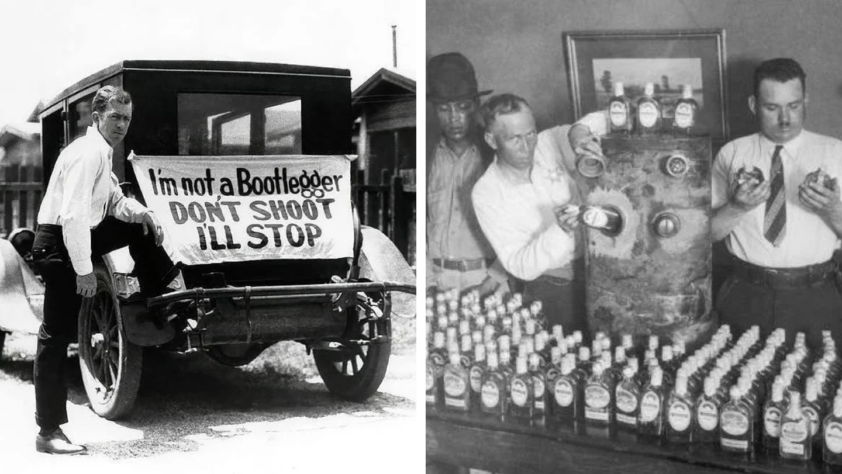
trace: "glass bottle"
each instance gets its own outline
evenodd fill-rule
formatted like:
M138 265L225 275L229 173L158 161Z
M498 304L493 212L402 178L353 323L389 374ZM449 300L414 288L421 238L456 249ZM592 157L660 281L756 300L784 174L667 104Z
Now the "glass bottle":
M443 407L444 397L442 378L448 355L445 346L445 334L437 331L434 335L434 342L433 349L429 352L427 364L432 376L432 381L427 380L427 396L428 404L432 403L433 406L439 408Z
M641 397L639 414L638 419L638 434L645 437L658 438L662 436L664 430L663 419L665 396L664 388L662 384L663 380L663 374L662 369L658 366L653 366L650 372L650 381L643 392Z
M822 458L825 465L842 466L842 397L837 396L834 400L832 412L823 420L823 454Z
M803 413L801 402L801 394L796 391L790 391L790 403L781 423L780 447L779 451L781 458L801 461L810 460L812 452L812 438L809 418Z
M508 381L504 373L499 369L498 362L498 357L496 351L488 351L487 358L488 367L483 377L481 393L482 411L485 415L493 419L502 420L507 412L507 401Z
M627 432L637 432L637 422L639 413L640 389L636 381L633 367L627 365L623 370L623 379L617 386L615 392L615 403L616 407L615 411L616 425L619 430Z
M481 410L481 402L482 382L487 367L486 360L486 347L482 344L477 344L474 349L474 360L469 371L469 375L471 390L471 406L473 410L477 411Z
M510 396L511 404L509 407L509 413L513 422L527 425L531 424L534 406L534 393L532 377L527 370L527 359L519 356L516 361L516 372L510 383Z
M785 407L783 397L783 392L784 388L782 379L778 376L775 382L772 386L771 397L765 404L763 412L763 420L762 443L763 447L772 452L779 452L779 446L781 423L784 413Z
M822 402L818 397L818 389L815 377L808 377L806 382L804 400L802 404L802 410L810 422L810 435L813 442L813 447L817 455L821 448L821 436L819 430L826 415L826 411Z
M580 391L579 387L580 383L577 377L573 373L575 362L575 357L569 354L562 359L560 376L555 381L553 385L553 417L556 422L566 425L571 425L579 416L582 404L579 395Z
M613 388L609 374L606 373L603 363L598 361L593 364L592 370L592 374L588 381L584 391L584 417L586 424L594 426L602 426L606 427L612 422L613 407L611 403Z
M688 374L683 370L678 370L676 378L675 387L668 399L666 407L667 413L666 417L667 421L666 431L667 439L670 443L677 444L685 444L690 443L694 429L694 408L695 402L688 391Z
M692 86L688 84L683 86L682 97L676 103L674 114L673 127L674 132L684 135L690 135L695 127L697 122L697 117L699 110L699 104L694 100Z
M538 420L545 418L548 397L546 388L547 384L546 375L540 363L540 359L538 353L531 353L528 359L528 366L529 372L532 378L533 388L533 417Z
M624 89L624 84L618 81L613 83L613 97L609 100L608 111L610 122L610 133L628 135L632 129L632 105L630 100L625 96Z
M445 366L443 378L444 394L444 404L447 409L454 411L466 413L470 410L470 384L469 373L462 364L458 351L450 354L450 362Z
M743 394L738 386L732 386L730 390L730 400L722 408L720 416L720 445L723 451L727 452L744 454L752 452L753 446L751 442L752 438L752 421L750 409L741 399Z
M696 432L693 437L694 441L703 444L715 444L719 442L719 421L722 402L721 398L717 395L718 381L715 377L707 377L704 381L704 391L695 404Z
M428 355L426 363L426 392L425 394L426 406L428 410L435 410L441 406L441 400L440 379L437 378L437 374L438 368L432 358Z
M646 83L644 90L644 95L637 101L637 110L636 115L637 119L638 133L644 135L657 133L660 129L661 125L661 119L662 115L660 102L654 96L654 83Z

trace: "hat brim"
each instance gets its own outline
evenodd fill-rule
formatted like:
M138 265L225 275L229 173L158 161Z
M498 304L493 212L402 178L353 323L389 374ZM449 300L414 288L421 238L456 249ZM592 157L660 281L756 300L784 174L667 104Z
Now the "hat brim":
M431 102L438 104L444 103L461 101L471 99L478 98L487 95L491 94L494 90L484 90L476 93L453 97L440 97L427 94L427 99Z

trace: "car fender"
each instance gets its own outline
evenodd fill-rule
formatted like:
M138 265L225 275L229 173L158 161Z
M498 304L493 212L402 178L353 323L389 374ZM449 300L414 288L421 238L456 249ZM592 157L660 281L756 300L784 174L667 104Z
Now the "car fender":
M120 304L120 313L126 336L131 343L143 347L157 346L171 341L175 336L175 330L171 325L167 324L160 328L156 326L148 316L149 311L142 303ZM103 256L103 261L112 281L112 288L116 288L114 273L129 274L134 268L134 262L127 247L123 247Z
M361 227L363 239L359 263L360 267L360 278L378 282L392 282L416 285L416 275L396 246L381 232L377 229L366 226ZM401 292L392 292L391 298L392 304L392 311L395 315L408 318L416 317L416 300L415 295Z
M0 330L11 332L18 332L36 335L43 319L43 307L44 289L43 285L8 240L0 239L0 309Z

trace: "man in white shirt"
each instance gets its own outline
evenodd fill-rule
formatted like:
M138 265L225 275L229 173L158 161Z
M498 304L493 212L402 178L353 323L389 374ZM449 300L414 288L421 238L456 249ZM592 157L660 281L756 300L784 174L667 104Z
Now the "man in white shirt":
M40 428L36 441L36 451L54 454L76 454L86 452L83 446L72 444L58 426L67 422L66 404L67 390L63 380L67 346L77 332L77 319L82 297L92 297L98 288L92 260L127 245L135 263L135 270L144 296L159 295L179 273L161 246L163 238L162 228L153 214L137 201L124 196L112 171L112 148L125 137L132 117L132 102L128 93L114 86L105 86L97 91L92 102L93 126L88 128L86 135L77 139L62 151L55 165L38 216L38 228L32 250L35 264L45 282L44 319L39 331L38 344L34 367L34 381L36 397L36 421Z
M842 205L838 183L829 179L809 180L808 175L819 169L838 180L842 175L842 141L803 130L807 104L805 73L799 64L792 59L780 58L763 62L754 73L754 95L749 98L749 106L757 121L761 132L731 141L721 149L715 161L712 174L713 206L712 230L715 241L723 239L733 259L734 272L722 285L716 303L722 322L741 330L757 323L766 332L780 326L790 332L805 331L812 346L820 343L820 331L827 328L842 338L842 298L836 285L837 269L831 255L838 248L842 231ZM752 171L755 167L763 173L763 181L740 179L740 170Z
M543 151L556 149L555 140L556 128L538 134L532 112L525 100L509 93L491 97L483 106L482 111L486 126L485 140L496 153L495 159L474 187L472 199L479 223L505 269L514 276L525 281L524 296L525 301L542 300L550 323L563 325L566 330L587 330L584 303L584 282L581 267L581 248L577 244L577 211L568 212L567 206L576 194L566 165L559 153L544 152L536 153L536 148Z

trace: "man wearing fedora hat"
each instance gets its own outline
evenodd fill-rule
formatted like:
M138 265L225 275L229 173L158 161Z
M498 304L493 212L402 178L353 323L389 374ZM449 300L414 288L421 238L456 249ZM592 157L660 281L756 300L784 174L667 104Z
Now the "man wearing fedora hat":
M481 294L500 289L508 280L503 268L494 264L494 252L480 229L471 202L471 192L475 183L484 172L491 160L491 152L483 143L477 121L480 97L492 93L490 90L479 91L473 66L463 54L452 52L435 56L428 62L428 100L434 109L441 136L428 155L427 190L427 284L441 289L479 287Z

